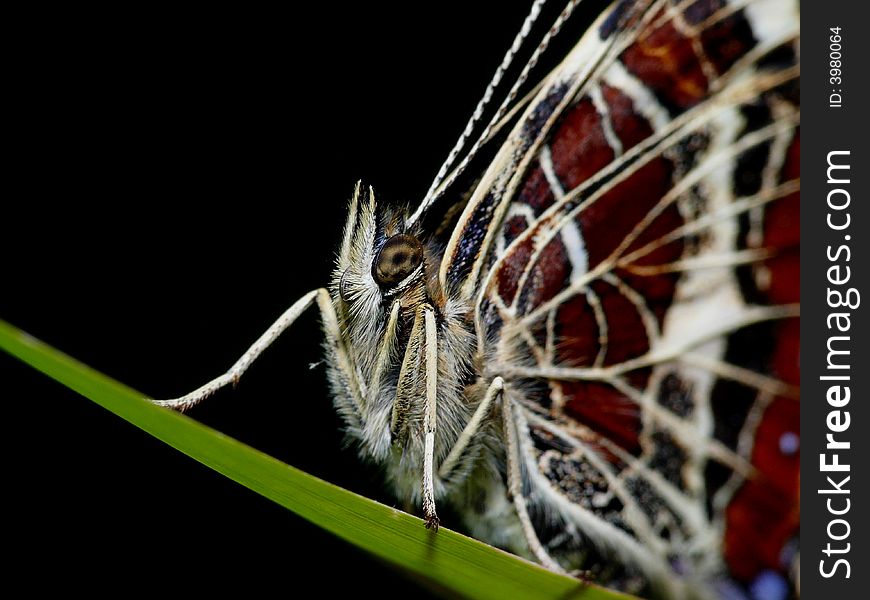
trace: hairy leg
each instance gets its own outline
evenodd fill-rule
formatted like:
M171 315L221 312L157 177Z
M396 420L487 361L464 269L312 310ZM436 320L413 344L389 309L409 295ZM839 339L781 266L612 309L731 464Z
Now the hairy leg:
M483 399L478 406L445 459L439 467L438 475L441 479L448 477L456 466L459 460L476 434L479 432L481 424L491 408L493 402L497 397L501 398L504 386L504 380L500 377L495 377L489 386Z
M520 451L512 403L507 394L503 394L502 411L506 446L508 490L511 496L518 516L522 526L523 532L530 549L540 563L551 570L560 573L566 573L564 569L551 557L540 541L529 516L527 504L522 488L521 461Z
M339 330L337 318L327 291L321 288L307 293L298 300L279 317L251 346L228 371L193 391L179 398L164 400L149 399L157 405L179 410L184 410L193 406L227 385L237 383L239 379L254 361L283 333L295 322L302 313L316 302L320 311L327 339L336 351L340 367L347 377L358 409L361 401L360 389Z

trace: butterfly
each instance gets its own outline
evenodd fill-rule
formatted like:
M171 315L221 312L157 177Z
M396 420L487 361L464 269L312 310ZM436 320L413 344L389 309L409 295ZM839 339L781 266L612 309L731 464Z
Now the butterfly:
M350 440L364 460L382 465L388 485L399 499L420 506L426 526L438 530L440 503L453 505L471 534L563 572L578 572L629 592L668 598L780 598L797 592L799 409L798 363L799 21L797 4L786 0L621 1L606 9L553 71L524 94L520 94L543 53L579 3L570 2L547 31L487 124L481 127L484 110L538 17L543 2L537 1L464 132L423 199L410 209L393 207L360 182L353 191L335 266L326 286L307 293L282 314L228 372L183 397L156 403L186 409L234 381L307 309L316 306L322 321L329 388Z

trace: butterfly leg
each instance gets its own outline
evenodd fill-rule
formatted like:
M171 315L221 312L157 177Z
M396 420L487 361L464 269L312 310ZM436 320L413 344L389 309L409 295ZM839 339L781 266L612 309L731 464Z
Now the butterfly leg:
M150 400L156 404L173 409L184 410L193 406L227 385L231 383L235 384L252 363L286 330L290 327L303 312L316 302L320 310L327 339L335 350L340 365L350 381L350 387L358 403L361 396L341 338L337 318L328 293L323 287L304 295L289 308L264 332L227 372L193 391L179 398L164 400Z
M423 494L423 510L427 528L437 531L440 521L435 511L433 466L434 454L434 442L436 426L438 357L438 342L434 312L431 307L424 308L425 330L425 346L426 386L423 427L424 437Z
M521 454L513 411L512 401L506 393L503 397L502 407L503 423L506 443L508 490L513 500L514 506L522 526L523 532L530 549L540 563L549 569L559 573L567 574L565 570L551 557L540 541L529 516L527 504L522 488Z
M400 369L395 401L392 406L390 431L393 443L401 447L405 444L408 433L408 420L414 399L419 398L425 385L423 378L424 374L421 370L421 364L425 359L425 307L421 306L416 310L413 324Z
M426 527L437 530L440 522L435 509L434 488L434 444L436 428L437 406L438 342L434 310L429 305L421 304L416 310L414 321L400 370L395 401L393 405L391 420L391 432L393 443L402 447L406 442L409 431L408 419L414 403L423 397L423 425L422 430L424 447L422 471L422 488L423 510Z
M483 399L478 406L445 459L440 466L438 474L441 479L448 478L467 449L469 444L480 429L481 424L490 411L492 404L496 399L502 397L504 386L504 380L497 376L493 380L488 387Z

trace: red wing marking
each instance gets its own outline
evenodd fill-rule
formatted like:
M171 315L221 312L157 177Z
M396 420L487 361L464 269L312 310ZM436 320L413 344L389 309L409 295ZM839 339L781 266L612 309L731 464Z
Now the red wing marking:
M585 295L578 295L565 302L558 307L555 321L558 328L554 335L560 340L557 344L554 357L557 363L573 366L591 366L595 360L600 349L600 334L593 310Z
M528 205L533 211L536 216L540 215L544 210L553 204L554 200L553 194L542 168L539 165L536 169L531 170L520 191L515 202Z
M610 385L599 383L575 382L563 382L560 387L565 398L564 413L607 438L632 454L636 454L640 451L639 435L641 428L640 410L637 405Z
M552 137L551 150L554 171L565 189L573 189L589 178L611 162L615 157L613 149L609 146L602 127L601 118L591 100L585 97L565 116L563 122Z
M770 273L770 282L767 294L771 303L799 302L800 278L799 243L800 231L800 213L799 192L795 192L771 204L768 208L765 215L764 247L778 249L778 254L766 261L765 265ZM783 172L783 181L799 179L800 147L799 138L797 134L790 144Z
M783 434L795 434L799 429L799 404L792 399L776 398L768 407L756 433L752 462L761 475L746 482L731 500L726 511L725 557L735 577L749 582L761 569L781 570L782 566L782 550L793 537L799 525L799 453L788 455L782 452L780 445ZM794 502L784 502L784 498L793 498Z
M777 343L771 357L771 367L773 372L784 382L797 387L800 382L799 357L799 344L800 336L799 321L795 319L790 319L778 324L776 333Z
M703 100L707 95L708 81L706 77L693 47L692 40L680 34L672 21L666 21L663 25L642 37L624 52L621 58L628 70L649 86L667 105L683 110Z
M533 240L529 238L514 246L514 249L510 260L504 262L498 280L498 292L503 301L508 304L512 303L517 292L519 280L525 269L527 262L531 258L533 250Z
M505 243L508 244L518 237L520 234L528 228L528 221L526 217L522 215L514 215L506 220L504 229L505 239Z
M652 29L640 35L638 41L626 49L621 58L627 69L650 88L664 105L674 112L680 112L706 99L714 91L715 77L726 72L756 44L751 28L740 11L720 18L715 17L724 4L716 1L698 1L683 16L663 8ZM670 18L661 18L666 12Z
M624 93L612 85L603 84L601 88L608 112L609 119L614 132L620 140L623 152L631 148L651 135L653 131L649 121L640 115L630 98Z
M604 281L596 281L591 286L600 300L608 326L608 349L604 361L604 366L618 364L642 355L649 350L650 344L642 317L634 304L614 286Z
M532 310L546 300L551 298L565 287L571 272L571 262L561 236L556 236L541 250L524 283L522 294L518 302L522 313Z
M600 263L612 254L625 238L671 188L673 184L671 177L673 167L666 158L655 158L640 168L632 175L618 184L581 212L578 218L587 248L589 270L593 269Z
M612 86L603 86L604 114L599 113L589 97L580 101L568 114L554 133L548 153L554 180L547 182L545 170L540 167L528 173L517 201L531 205L535 211L547 206L566 189L574 188L614 159L615 153L606 138L602 123L606 118L608 127L618 139L623 150L628 150L653 133L651 125L635 111L629 97ZM659 157L653 159L608 191L577 218L577 234L582 237L586 253L582 260L582 269L591 269L608 257L673 185L673 166L667 158ZM506 305L514 303L517 285L524 270L531 271L524 283L518 313L525 314L563 289L573 270L580 268L581 258L569 256L577 247L566 249L563 232L554 236L529 268L533 239L529 238L513 246L504 258L498 276L500 296ZM676 275L670 274L652 277L630 277L640 293L651 292L651 297L662 302L656 314L662 314L668 303L667 293L672 293ZM637 248L682 224L682 219L676 207L670 207L657 217L636 240L631 249ZM676 240L644 257L641 262L664 263L679 257L682 251L682 240ZM519 230L516 218L509 218L504 225L504 241L515 239Z

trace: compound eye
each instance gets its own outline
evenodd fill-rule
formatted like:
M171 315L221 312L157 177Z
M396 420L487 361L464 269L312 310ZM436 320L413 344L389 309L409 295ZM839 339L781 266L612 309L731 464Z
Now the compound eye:
M381 249L374 261L372 272L377 283L382 286L391 286L400 282L413 272L421 263L423 256L423 248L419 240L413 236L404 234L398 234L388 239Z

